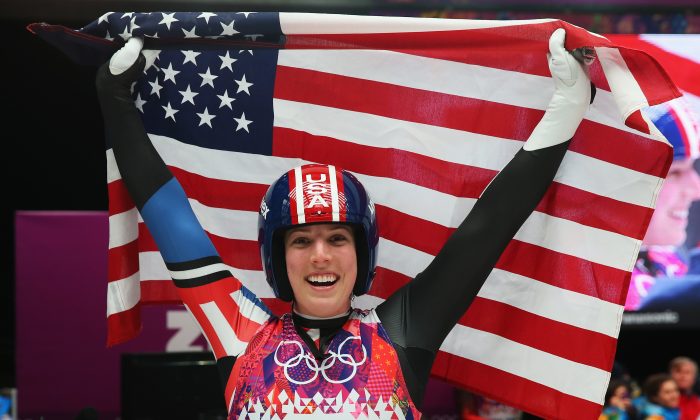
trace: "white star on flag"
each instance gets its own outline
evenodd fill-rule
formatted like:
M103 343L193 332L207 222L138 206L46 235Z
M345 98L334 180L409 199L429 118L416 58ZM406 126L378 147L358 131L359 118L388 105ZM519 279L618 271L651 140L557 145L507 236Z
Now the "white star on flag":
M141 113L144 113L143 106L147 101L146 101L141 98L140 91L137 95L137 97L134 102L136 107L138 108Z
M150 85L152 89L151 91L151 95L155 94L157 96L160 98L160 91L162 88L162 86L158 83L158 79L156 78L154 82L148 82Z
M187 89L184 91L179 91L179 92L183 97L181 104L186 102L190 102L195 106L194 97L199 94L198 92L194 92L190 90L190 86L188 83Z
M124 41L128 40L131 36L131 34L128 29L128 26L125 26L124 31L120 34L119 35Z
M238 124L236 130L236 132L242 129L249 133L248 125L253 122L251 121L253 120L247 120L245 116L245 113L243 112L240 118L234 118L234 119Z
M185 36L185 38L198 38L198 36L195 32L196 28L196 26L193 26L191 30L189 31L184 28L182 28L182 30Z
M201 18L205 19L206 23L208 24L210 19L208 18L218 16L214 13L208 12L204 12L197 16L197 18Z
M214 87L213 81L219 76L214 75L210 74L210 69L208 67L206 73L199 73L197 74L203 78L202 82L200 86L200 87L206 85L204 84L209 84L213 89Z
M164 119L170 118L174 121L176 121L175 118L175 113L179 112L180 111L171 107L170 102L168 102L167 106L162 106L166 113Z
M238 88L236 93L240 93L242 90L250 96L250 93L248 89L254 84L246 81L246 78L244 73L241 80L233 80L238 84Z
M230 98L227 93L227 90L225 90L223 95L217 95L217 96L221 101L219 109L220 108L226 106L230 109L232 109L231 103L236 99L234 98Z
M109 20L107 20L110 15L114 13L115 12L108 12L104 14L98 19L98 25L103 22L107 22Z
M137 29L141 27L137 25L135 21L137 17L133 17L130 22L129 29L131 34L132 33Z
M230 35L234 35L240 32L234 29L233 24L234 26L234 21L233 21L228 25L226 25L222 22L220 22L221 28L222 26L222 31L221 35L223 36Z
M172 63L170 63L167 69L162 69L163 72L165 76L164 78L164 82L168 80L171 80L175 85L176 83L175 77L179 72L180 74L180 71L174 70L172 67Z
M237 12L237 14L244 14L244 15L247 20L248 15L251 14L258 13L256 12Z
M183 65L189 62L193 63L196 67L197 64L196 61L196 57L202 53L200 52L196 52L192 50L183 50L182 52L185 56L185 61L184 59Z
M208 112L207 108L205 106L205 109L203 113L198 113L196 114L200 117L200 121L199 126L206 124L210 126L210 128L213 128L211 124L211 120L217 116L215 115L210 115Z
M174 17L175 13L163 13L163 19L158 23L161 24L165 24L168 29L169 31L170 29L170 25L175 22L179 22L177 21L179 20Z
M227 68L232 71L232 64L238 59L231 58L229 55L229 51L226 51L226 55L224 56L219 56L219 57L222 61L222 63L220 69Z

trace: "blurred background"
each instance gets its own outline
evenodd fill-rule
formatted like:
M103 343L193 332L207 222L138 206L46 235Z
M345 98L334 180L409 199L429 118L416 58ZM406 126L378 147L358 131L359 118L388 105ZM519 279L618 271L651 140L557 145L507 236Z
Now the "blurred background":
M31 218L17 217L17 211L105 211L107 207L105 164L102 122L93 85L95 68L77 66L60 52L25 29L29 23L44 22L79 29L108 11L285 11L499 20L546 18L562 19L599 34L668 34L672 38L649 38L654 54L661 50L699 66L685 70L700 74L700 0L587 0L552 2L547 0L267 0L236 2L228 1L153 0L149 1L75 0L5 0L0 3L2 70L3 125L6 151L0 154L7 188L2 204L2 227L0 265L0 377L0 399L18 386L16 314L18 310L15 259L16 221L24 223L24 231L42 234ZM700 346L696 344L700 331L700 310L676 310L671 302L667 307L654 307L651 311L637 310L623 321L616 358L620 369L641 383L650 374L667 370L670 359L682 355L700 361ZM152 323L160 325L170 345L146 343L141 346L156 352L178 350L180 354L151 359L130 355L119 361L121 373L142 386L159 387L147 379L155 375L170 379L171 384L203 377L195 367L204 367L209 376L213 371L202 339L184 345L172 344L173 336L178 333L179 309L173 307L173 315L153 315ZM700 238L698 209L694 206L690 209L688 241L681 246L686 259ZM82 369L79 355L88 348L79 342L74 342L74 354L65 359L66 366L53 372L43 372L46 377ZM677 82L686 93L691 113L698 112L697 97L700 87L691 77ZM92 251L98 261L103 251L98 240L95 246L83 244L66 251L79 261L89 259ZM88 214L78 230L85 233L106 228L100 213ZM30 251L23 249L23 257L42 259L53 244L50 237ZM61 340L62 332L81 329L85 321L77 317L68 325L53 325L56 340ZM65 259L55 261L44 271L47 284L55 281L51 273L60 269ZM78 411L67 408L43 418L76 418ZM98 277L96 308L104 307L103 281ZM100 266L93 268L85 261L85 270L76 276L100 276ZM211 383L216 394L218 383L213 372L213 380L197 383L203 395ZM89 331L103 347L105 333L99 329ZM618 42L632 42L639 48L639 37L623 38ZM82 410L83 418L98 418L89 410ZM169 377L173 363L181 366L179 372ZM95 298L87 289L70 291ZM116 418L121 414L112 412L108 415L101 413L100 418ZM48 299L37 304L47 306L57 303ZM140 418L136 415L122 414L124 418ZM37 299L46 299L45 295L37 291ZM102 404L85 401L85 406ZM116 352L112 356L115 360L122 356ZM128 392L125 387L114 392ZM657 315L643 317L646 312Z

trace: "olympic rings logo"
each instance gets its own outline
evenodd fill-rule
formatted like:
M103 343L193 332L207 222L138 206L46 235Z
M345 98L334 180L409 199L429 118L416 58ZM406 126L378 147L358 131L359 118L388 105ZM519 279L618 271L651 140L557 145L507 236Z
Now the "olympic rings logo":
M317 360L309 354L305 353L302 344L295 340L285 340L280 342L275 351L274 360L277 365L284 368L285 377L291 382L298 385L304 385L313 382L318 376L320 372L324 379L330 383L339 384L344 383L352 379L357 372L358 366L364 364L367 359L367 352L365 347L362 343L363 359L358 362L354 360L350 354L342 354L342 349L348 340L361 340L361 337L351 336L343 341L338 347L338 352L329 351L330 357L323 360L319 366ZM352 367L352 372L346 379L335 380L327 376L326 370L335 365L336 361ZM304 360L308 369L314 372L313 376L309 379L300 381L294 379L290 376L289 369L298 366ZM278 357L278 352L281 347L288 344L293 344L297 346L299 350L297 354L285 362L281 362Z

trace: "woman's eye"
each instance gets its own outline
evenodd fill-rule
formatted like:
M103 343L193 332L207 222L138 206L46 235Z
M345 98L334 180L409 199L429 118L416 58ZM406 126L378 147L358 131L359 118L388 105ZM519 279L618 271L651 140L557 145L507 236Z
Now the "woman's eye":
M341 235L335 235L331 237L331 242L336 243L347 241L347 239L345 236Z
M297 237L292 240L292 244L301 245L307 244L308 243L308 239L303 237Z

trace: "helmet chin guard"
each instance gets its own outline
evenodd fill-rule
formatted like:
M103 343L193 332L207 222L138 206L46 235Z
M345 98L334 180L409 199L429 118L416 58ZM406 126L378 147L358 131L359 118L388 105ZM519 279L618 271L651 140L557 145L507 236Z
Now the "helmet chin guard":
M258 220L258 238L263 266L267 280L277 297L285 301L291 301L294 295L287 275L284 244L284 234L288 229L302 225L318 223L340 223L349 225L353 229L357 256L357 277L353 291L358 296L367 293L374 278L377 258L378 232L374 205L362 184L349 172L331 165L307 164L290 170L271 184L262 200Z

